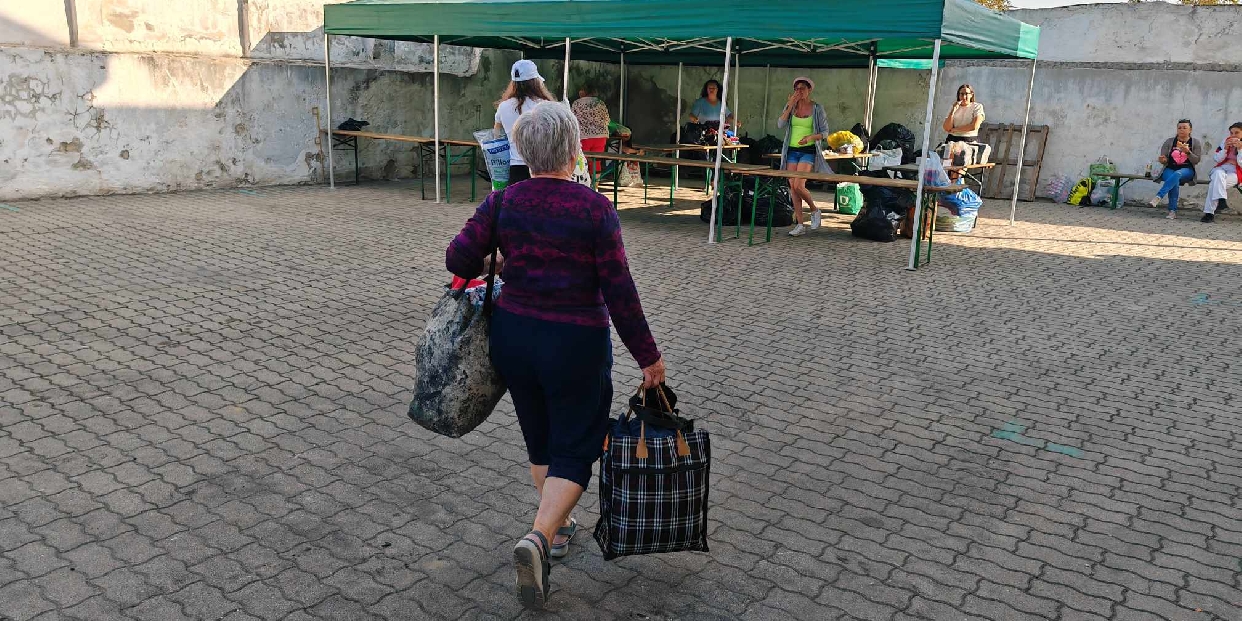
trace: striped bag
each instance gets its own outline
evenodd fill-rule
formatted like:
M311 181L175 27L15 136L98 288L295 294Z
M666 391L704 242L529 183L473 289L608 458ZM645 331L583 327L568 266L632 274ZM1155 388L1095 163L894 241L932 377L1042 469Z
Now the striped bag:
M695 429L694 421L681 417L675 408L676 398L664 387L649 390L652 401L659 400L663 407L647 407L648 395L641 392L631 397L628 412L613 421L612 429L606 437L600 465L599 488L601 517L594 530L594 536L607 561L622 556L685 551L708 551L707 529L710 453L709 435L705 430Z

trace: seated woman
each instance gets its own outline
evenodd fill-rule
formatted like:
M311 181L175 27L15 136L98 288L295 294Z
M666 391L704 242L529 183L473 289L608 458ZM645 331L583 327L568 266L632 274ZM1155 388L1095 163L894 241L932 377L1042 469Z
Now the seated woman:
M689 119L693 123L719 123L722 105L724 109L725 123L736 128L736 124L733 112L723 102L722 88L718 80L712 79L706 82L701 91L701 96L691 105Z
M824 108L810 97L815 83L808 77L796 77L793 84L794 88L777 122L778 128L787 130L782 144L781 167L790 171L832 173L823 156L826 145L824 141L829 132L827 117ZM822 215L806 186L806 179L789 179L790 193L795 213L794 226L789 232L790 237L805 235L806 228L803 224L803 202L812 210L810 228L817 229L821 226Z
M1228 188L1232 185L1242 185L1242 165L1239 165L1239 152L1242 148L1242 121L1230 126L1228 135L1216 149L1212 156L1216 164L1210 174L1209 187L1201 222L1209 223L1214 222L1214 213L1228 209L1226 198Z
M1202 144L1192 138L1191 133L1193 126L1189 119L1178 120L1175 136L1163 142L1157 160L1165 166L1159 180L1163 183L1156 195L1150 202L1152 207L1156 207L1161 199L1167 195L1169 200L1167 219L1175 219L1179 198L1180 186L1188 183L1193 184L1195 179L1195 167L1201 160Z
M985 119L985 115L983 105L975 101L973 88L968 84L962 84L957 91L957 99L943 123L943 128L948 134L946 141L951 142L961 141L968 142L975 142L978 138L979 130Z

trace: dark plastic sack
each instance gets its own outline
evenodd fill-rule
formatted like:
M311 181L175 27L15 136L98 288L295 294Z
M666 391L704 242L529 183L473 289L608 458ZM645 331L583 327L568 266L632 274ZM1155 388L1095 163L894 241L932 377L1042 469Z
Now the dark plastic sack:
M864 145L870 145L870 138L868 132L862 123L856 123L849 131L860 138Z
M903 152L902 164L912 163L915 158L915 135L906 127L897 123L891 123L878 130L871 138L871 149L881 148L880 143L887 140L893 141L899 145Z
M764 154L780 153L782 149L782 144L781 139L771 135L768 135L757 141L756 150L760 153L760 157Z
M898 228L907 211L914 203L913 192L878 186L870 186L863 189L864 207L850 224L853 236L880 242L896 241Z
M339 124L338 129L348 131L362 131L364 127L370 124L368 121L362 120L356 120L351 117Z
M739 192L736 186L731 186L723 196L724 203L719 217L722 226L737 226L739 216L743 225L750 224L752 207L754 206L755 226L767 226L767 212L770 199L772 202L772 226L777 227L789 226L793 224L793 208L788 186L780 185L775 190L775 198L771 199L765 194L759 198L757 207L754 203L754 187L747 187L743 192ZM700 220L709 224L714 201L708 200L701 203Z

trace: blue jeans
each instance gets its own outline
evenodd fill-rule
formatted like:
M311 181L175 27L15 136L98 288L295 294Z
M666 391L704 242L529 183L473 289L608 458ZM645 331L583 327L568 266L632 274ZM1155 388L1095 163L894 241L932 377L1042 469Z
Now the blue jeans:
M1173 170L1166 168L1163 172L1161 178L1163 185L1157 193L1157 198L1162 198L1167 195L1169 200L1168 207L1168 211L1176 211L1179 198L1180 184L1184 181L1191 181L1194 177L1195 171L1191 168L1184 168Z
M815 151L809 152L796 151L793 147L787 148L786 161L786 165L793 164L808 163L814 165L816 155Z

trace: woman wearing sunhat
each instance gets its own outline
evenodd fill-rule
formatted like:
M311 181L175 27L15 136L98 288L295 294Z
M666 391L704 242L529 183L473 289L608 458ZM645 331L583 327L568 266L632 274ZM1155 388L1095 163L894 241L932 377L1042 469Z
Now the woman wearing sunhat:
M524 111L532 108L541 101L555 101L544 85L544 81L533 61L523 59L513 63L510 74L511 81L501 96L495 117L495 128L504 130L505 134L512 140L514 126L518 118ZM510 160L509 185L531 178L530 172L517 148L510 148Z
M794 79L793 90L778 120L778 128L784 128L786 132L782 145L781 162L782 168L793 171L828 173L832 172L823 156L826 146L824 142L830 132L825 109L810 98L815 84L809 77L801 76ZM803 224L803 202L812 210L810 229L819 229L821 222L821 212L815 204L804 179L790 179L790 192L795 214L795 226L788 234L792 236L805 235L806 228Z

